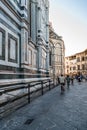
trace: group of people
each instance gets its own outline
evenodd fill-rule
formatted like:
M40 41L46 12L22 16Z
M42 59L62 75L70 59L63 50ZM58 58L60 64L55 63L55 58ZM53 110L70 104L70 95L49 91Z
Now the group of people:
M70 75L64 76L62 73L61 76L58 77L58 84L60 84L61 88L61 92L62 94L65 90L65 83L68 89L69 89L70 84L73 85L74 84L74 80L75 78L80 85L83 80L87 81L87 75L83 75L79 73L77 74L79 75L72 76L74 75Z
M74 82L74 77L72 75L71 77L68 75L65 77L62 73L61 76L58 77L58 81L61 86L61 92L62 94L65 90L65 84L67 84L67 85L68 90L71 82L72 86Z
M87 75L78 74L77 76L76 74L76 79L78 82L82 82L83 80L86 81L87 81Z

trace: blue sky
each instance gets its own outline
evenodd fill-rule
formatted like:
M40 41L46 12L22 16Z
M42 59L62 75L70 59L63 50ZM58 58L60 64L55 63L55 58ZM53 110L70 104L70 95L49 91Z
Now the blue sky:
M62 36L65 44L66 51L65 55L67 56L72 55L78 52L84 51L87 47L87 0L49 0L50 4L50 12L49 10L50 16L50 22L52 22L53 27L55 31L58 35Z

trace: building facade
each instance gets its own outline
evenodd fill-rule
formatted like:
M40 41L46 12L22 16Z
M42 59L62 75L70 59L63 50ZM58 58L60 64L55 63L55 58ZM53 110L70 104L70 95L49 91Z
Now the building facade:
M66 76L67 74L72 75L73 73L73 75L77 74L77 66L76 55L72 55L74 56L66 57L65 60L65 72Z
M44 77L49 76L49 48L49 22L49 1L47 0L1 0L0 3L0 79L8 79L36 77Z
M75 75L79 73L81 73L83 75L87 75L87 49L83 51L75 54L71 56L65 58L65 67L66 73L65 71L66 74Z
M37 54L38 62L37 60L38 73L42 74L43 75L44 73L45 77L47 75L49 75L49 61L48 63L49 59L49 1L47 0L33 0L33 1L31 0L30 3L30 11L31 9L30 18L30 25L31 27L30 32L30 36L33 42L36 44Z
M49 46L50 50L50 54L49 52L50 56L49 60L50 58L50 76L54 77L55 78L60 75L63 74L65 74L65 51L64 40L63 42L62 37L58 36L55 32L52 27L52 25L50 25L49 34L50 32L49 37L50 38L49 41L50 41L49 44L50 48Z

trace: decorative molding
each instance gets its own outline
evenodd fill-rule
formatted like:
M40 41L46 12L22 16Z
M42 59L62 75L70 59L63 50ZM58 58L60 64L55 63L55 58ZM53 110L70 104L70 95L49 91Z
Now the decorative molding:
M2 37L2 39L0 39L1 43L0 44L3 44L1 45L2 47L1 46L2 51L1 49L2 55L0 55L0 60L5 60L5 36L6 38L5 30L0 27L0 31L2 35L0 37Z
M11 62L17 63L18 62L17 58L18 59L17 55L18 57L18 39L14 37L14 36L9 33L8 34L8 61ZM13 52L15 56L12 56L12 50ZM14 46L14 47L13 49L12 46ZM15 44L16 45L14 45L14 44Z

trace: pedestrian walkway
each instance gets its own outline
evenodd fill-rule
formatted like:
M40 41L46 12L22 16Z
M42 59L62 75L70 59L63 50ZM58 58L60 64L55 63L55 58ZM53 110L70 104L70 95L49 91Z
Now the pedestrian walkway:
M84 82L79 85L77 82L74 86L70 86L70 89L66 89L65 93L62 96L60 93L60 88L59 86L53 89L42 96L39 97L35 100L29 104L19 109L15 112L7 117L3 118L5 119L0 120L0 130L87 130L87 83L85 82Z

